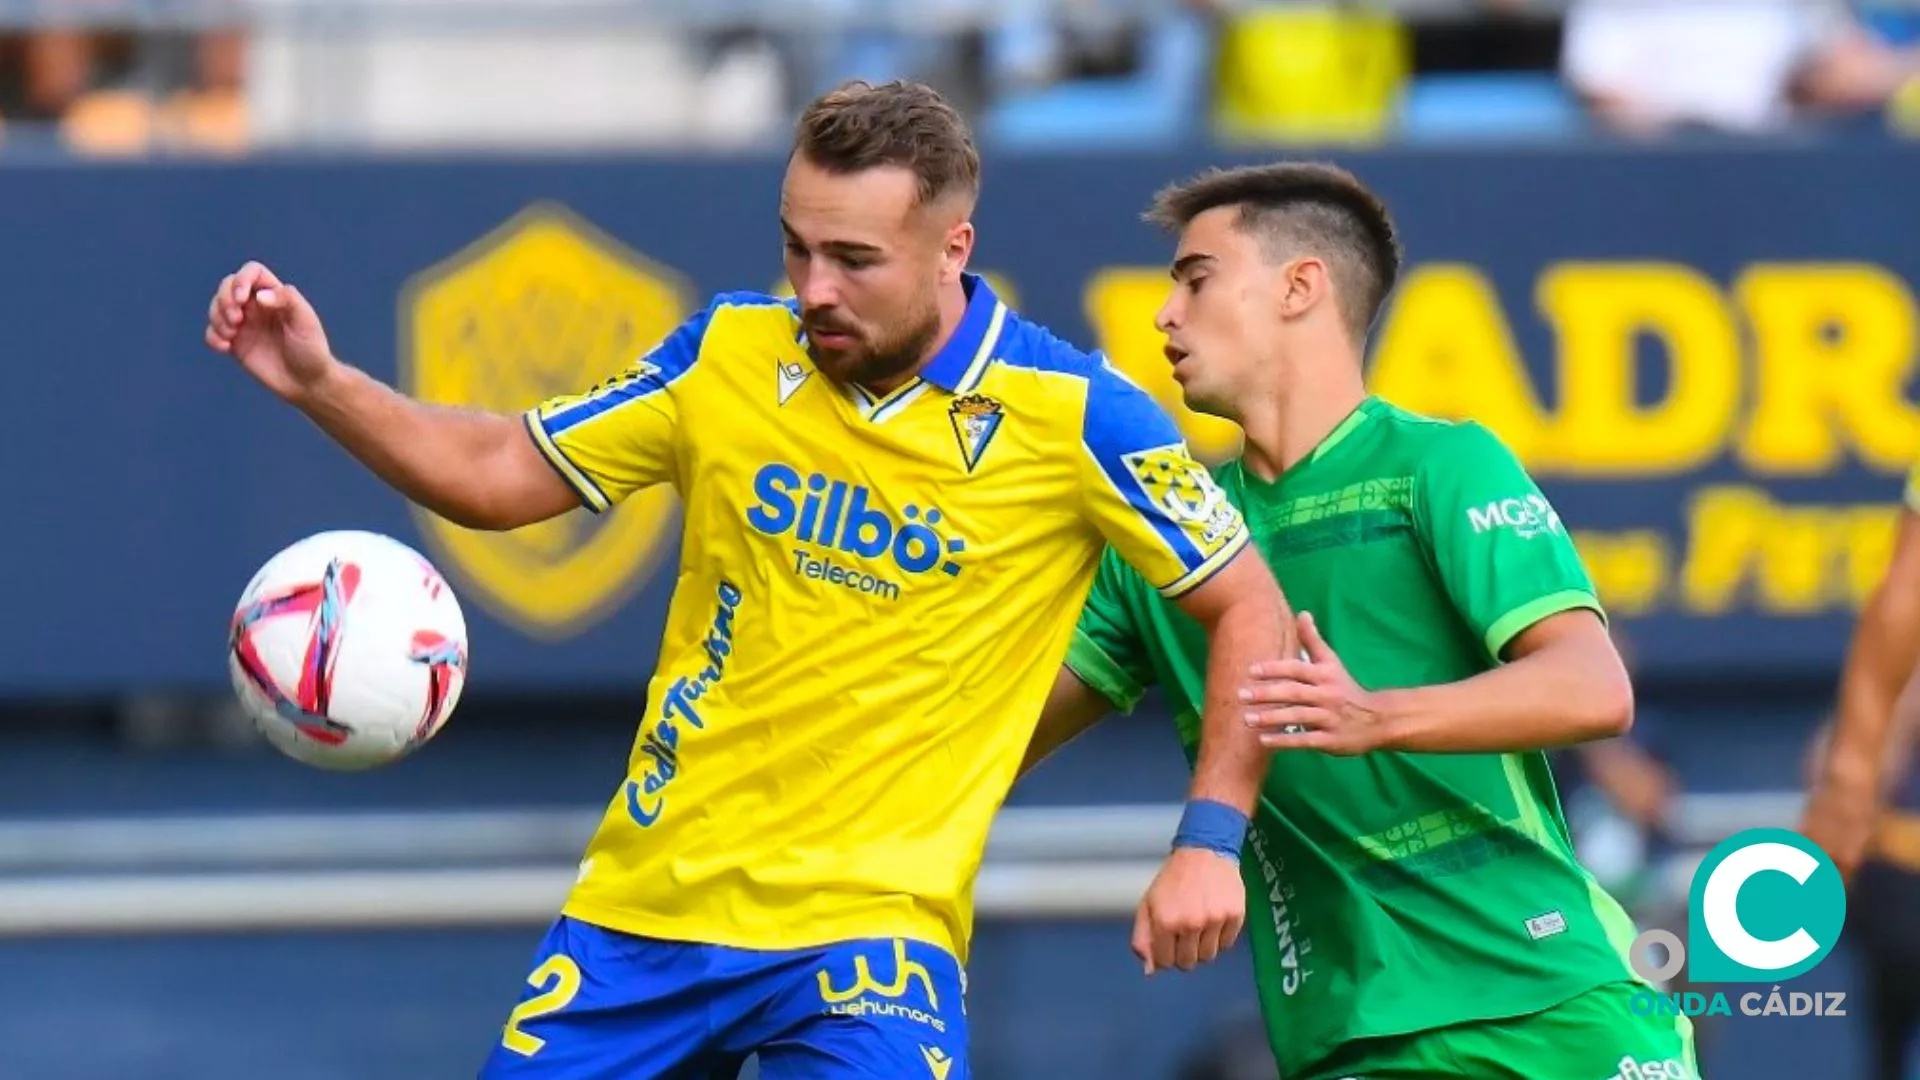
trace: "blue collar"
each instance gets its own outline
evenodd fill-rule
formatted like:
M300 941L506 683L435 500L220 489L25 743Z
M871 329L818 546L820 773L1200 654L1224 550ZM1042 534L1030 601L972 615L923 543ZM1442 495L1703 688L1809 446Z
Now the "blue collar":
M950 339L919 373L920 378L951 393L962 393L979 384L992 360L1009 313L984 279L967 272L962 279L969 298L965 313Z

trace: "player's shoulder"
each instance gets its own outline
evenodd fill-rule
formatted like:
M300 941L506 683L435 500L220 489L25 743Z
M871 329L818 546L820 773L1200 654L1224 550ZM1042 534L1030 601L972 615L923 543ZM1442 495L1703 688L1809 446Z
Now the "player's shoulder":
M763 327L777 329L781 332L792 332L797 325L799 317L797 300L754 291L731 291L714 294L695 320L710 325L716 320L739 322L756 328Z
M1062 338L1047 327L1008 309L996 343L995 366L1012 371L1037 372L1058 375L1085 382L1095 377L1104 362L1101 354L1084 349Z
M1444 418L1420 413L1375 397L1374 402L1374 418L1384 433L1397 444L1404 446L1421 455L1422 461L1430 454L1483 455L1489 453L1508 455L1510 451L1498 435L1477 420Z
M1035 395L1044 409L1057 415L1080 415L1088 437L1129 430L1138 436L1156 432L1167 436L1163 441L1177 441L1171 421L1152 396L1115 366L1103 352L1078 347L1044 326L1009 312L997 343L995 356L996 382L1001 387Z
M707 367L718 343L747 346L734 352L763 356L767 345L797 338L799 330L798 302L760 292L736 291L712 294L708 301L650 354L649 359L670 374L681 373L697 365Z
M1097 349L1083 349L1061 338L1051 330L1037 323L1021 319L1009 328L1007 356L1012 366L1069 376L1090 396L1135 400L1152 403L1151 395L1116 365L1104 351Z

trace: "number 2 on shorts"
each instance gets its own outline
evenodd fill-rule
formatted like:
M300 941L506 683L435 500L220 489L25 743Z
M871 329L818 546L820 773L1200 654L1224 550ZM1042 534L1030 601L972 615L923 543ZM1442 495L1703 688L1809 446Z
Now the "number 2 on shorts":
M511 1012L503 1030L502 1043L507 1049L530 1058L545 1046L546 1040L519 1030L522 1023L558 1011L570 1003L580 988L581 974L579 967L570 957L558 954L548 958L529 975L527 982L541 992L519 1003Z

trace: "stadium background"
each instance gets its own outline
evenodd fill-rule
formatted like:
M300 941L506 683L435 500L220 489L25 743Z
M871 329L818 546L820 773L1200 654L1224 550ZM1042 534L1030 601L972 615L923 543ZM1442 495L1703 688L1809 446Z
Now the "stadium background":
M1202 17L1189 4L519 4L515 2L103 3L0 3L0 362L10 407L0 438L7 494L0 613L0 1077L409 1078L470 1075L503 1019L588 829L620 775L671 578L677 523L668 497L507 537L477 537L415 513L199 343L208 288L244 258L268 260L320 305L340 354L431 399L512 408L592 380L649 344L714 290L780 287L774 212L784 125L802 94L844 75L924 74L969 105L988 155L977 259L1030 315L1109 354L1163 397L1206 457L1232 452L1223 428L1180 409L1151 328L1168 246L1137 217L1155 187L1210 164L1312 155L1350 166L1391 201L1410 252L1409 272L1375 340L1375 388L1412 408L1487 421L1527 458L1583 547L1636 662L1645 744L1678 776L1671 844L1621 853L1619 824L1571 766L1569 799L1596 863L1646 912L1661 913L1699 852L1735 827L1793 822L1805 748L1824 715L1855 609L1885 563L1902 473L1920 452L1920 411L1912 401L1920 156L1899 103L1817 123L1627 138L1586 113L1557 70L1561 4L1248 4ZM981 1077L1171 1079L1198 1056L1231 1057L1254 1007L1243 952L1199 973L1143 980L1126 948L1129 913L1163 846L1185 773L1160 711L1107 722L1015 792L989 857L970 1005ZM472 626L473 681L450 728L405 765L359 776L313 773L266 751L230 706L221 644L230 605L259 562L296 537L338 526L388 531L427 550L455 582ZM1706 1050L1709 1077L1863 1076L1858 1010L1846 1019L1734 1017ZM1796 986L1851 989L1844 950ZM1897 43L1913 20L1890 4L1867 25ZM100 46L70 83L74 39Z

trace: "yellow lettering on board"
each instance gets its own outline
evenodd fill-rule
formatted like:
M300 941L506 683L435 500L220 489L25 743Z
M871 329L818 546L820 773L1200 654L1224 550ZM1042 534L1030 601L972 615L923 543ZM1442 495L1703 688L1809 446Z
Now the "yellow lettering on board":
M1490 280L1473 266L1437 262L1412 268L1404 278L1380 331L1370 374L1371 389L1385 399L1414 412L1447 419L1476 419L1498 435L1523 462L1532 465L1546 461L1552 420L1543 410Z
M1740 400L1741 368L1737 328L1714 283L1689 267L1655 263L1564 263L1550 268L1540 279L1536 299L1557 334L1561 410L1552 444L1551 463L1559 473L1592 476L1659 476L1683 473L1715 459L1733 429ZM1664 346L1670 373L1665 399L1649 405L1640 404L1635 345L1642 334L1656 337Z
M1882 268L1860 264L1759 265L1745 271L1733 289L1752 326L1756 350L1754 406L1737 445L1741 461L1756 472L1814 476L1840 467L1844 439L1868 466L1885 471L1905 471L1920 446L1920 413L1904 397L1903 388L1913 368L1916 325L1914 299L1901 279Z
M1657 530L1640 529L1618 532L1576 531L1571 535L1593 581L1599 598L1612 616L1629 616L1643 614L1657 607L1666 593L1671 573L1671 556L1666 538Z
M1764 614L1794 616L1857 608L1883 572L1891 551L1899 507L1870 504L1856 506L1786 505L1776 503L1763 489L1743 484L1702 488L1690 505L1688 528L1690 547L1682 574L1682 595L1688 611L1715 616L1733 608L1744 590L1751 589L1752 607Z
M1764 490L1743 485L1703 489L1693 500L1688 513L1688 550L1681 576L1682 597L1685 608L1692 613L1715 615L1728 611L1759 550L1762 537L1770 525L1769 512L1772 506Z

